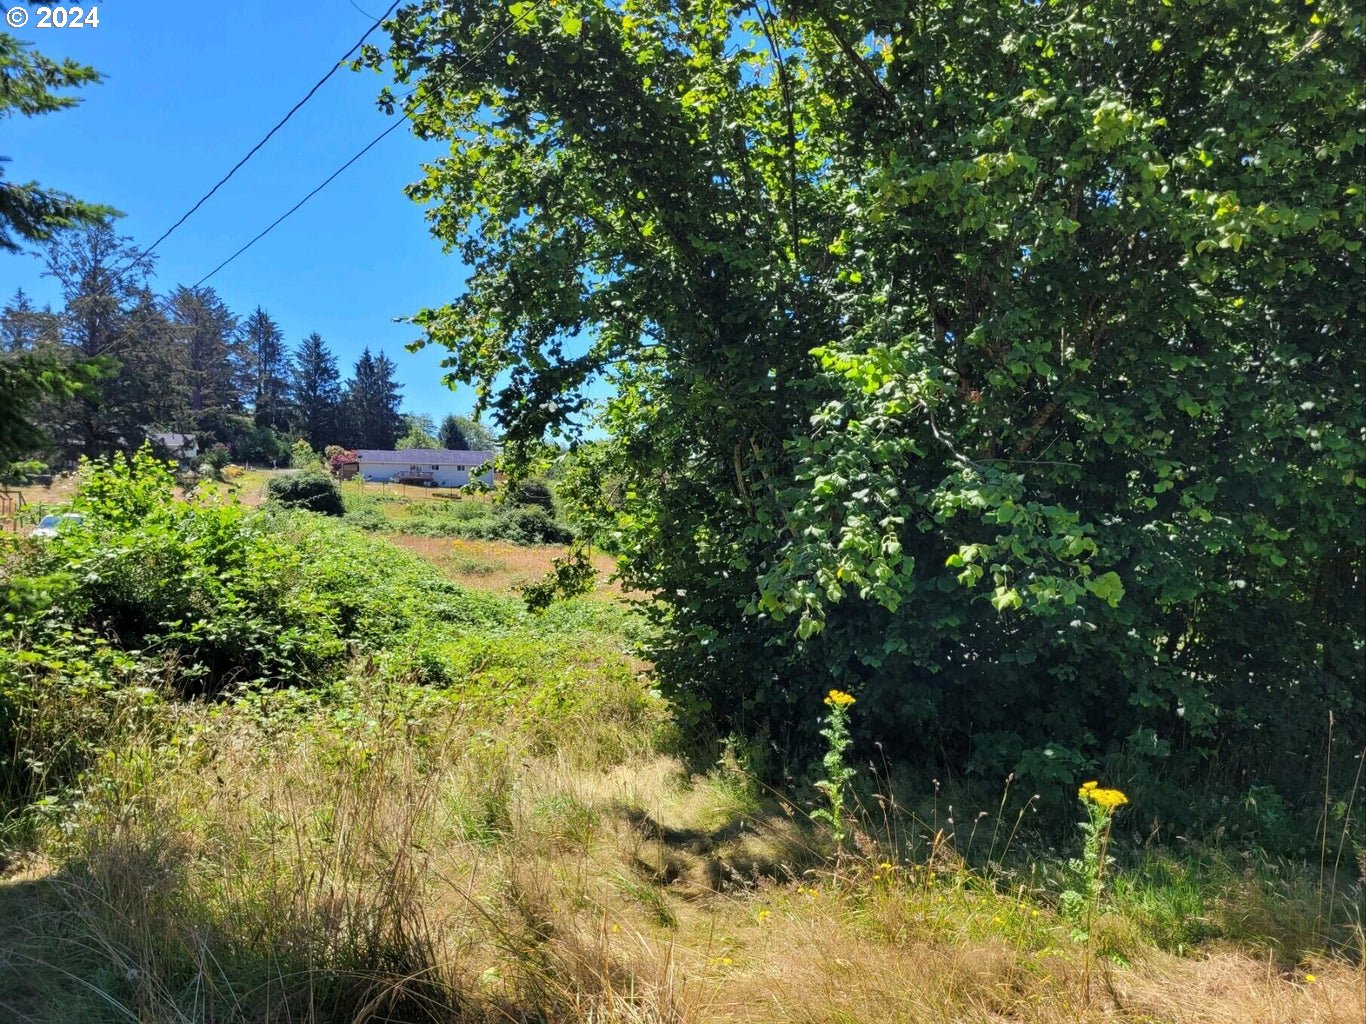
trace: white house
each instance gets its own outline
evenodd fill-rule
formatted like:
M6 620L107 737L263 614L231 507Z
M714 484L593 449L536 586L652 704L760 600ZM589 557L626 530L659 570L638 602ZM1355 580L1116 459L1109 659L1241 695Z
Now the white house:
M199 454L197 439L192 435L168 431L149 431L147 435L148 440L163 447L171 456L183 460L191 460L197 458Z
M493 483L492 461L496 456L496 452L486 451L435 449L408 449L396 451L357 449L356 454L359 475L364 481L406 483L426 486L459 487L469 483L472 478L479 479L488 485Z

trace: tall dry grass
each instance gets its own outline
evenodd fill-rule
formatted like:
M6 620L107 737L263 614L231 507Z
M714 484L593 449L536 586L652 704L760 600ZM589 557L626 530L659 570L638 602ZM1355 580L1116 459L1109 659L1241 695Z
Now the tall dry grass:
M1347 958L1290 964L1271 954L1215 946L1183 959L1160 951L1122 914L1100 919L1102 959L1090 1006L1080 1000L1081 953L1064 923L1026 885L1012 891L968 871L950 851L932 846L924 857L896 857L864 833L855 838L862 852L834 861L791 803L764 799L733 766L697 778L655 748L663 710L623 682L616 691L589 688L551 716L537 715L534 691L518 706L403 687L361 672L347 690L316 696L281 694L234 706L186 708L172 732L131 729L116 742L73 813L47 836L47 859L30 862L0 889L0 1017L18 1022L365 1024L372 1022L545 1022L549 1024L801 1024L863 1022L1326 1022L1358 1024L1366 1017L1366 973Z

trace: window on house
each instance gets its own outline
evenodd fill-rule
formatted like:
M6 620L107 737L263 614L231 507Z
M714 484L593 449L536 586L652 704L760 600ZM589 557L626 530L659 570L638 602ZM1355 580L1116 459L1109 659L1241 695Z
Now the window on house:
M434 471L439 470L440 466L437 464L431 464L430 469Z

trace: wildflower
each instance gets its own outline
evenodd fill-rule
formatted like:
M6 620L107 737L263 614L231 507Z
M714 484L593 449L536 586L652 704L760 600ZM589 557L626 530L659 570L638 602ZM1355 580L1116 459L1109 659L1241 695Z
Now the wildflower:
M1127 795L1122 791L1118 789L1099 788L1096 781L1087 781L1078 791L1078 797L1084 801L1088 800L1108 811L1112 810L1129 802Z
M1309 984L1314 984L1318 980L1316 975L1312 973L1306 973L1304 977L1305 982Z
M846 692L836 689L832 689L823 702L831 707L846 707L855 703L855 698Z
M761 923L767 919L771 915L771 911L766 908L759 910L756 914L756 920Z

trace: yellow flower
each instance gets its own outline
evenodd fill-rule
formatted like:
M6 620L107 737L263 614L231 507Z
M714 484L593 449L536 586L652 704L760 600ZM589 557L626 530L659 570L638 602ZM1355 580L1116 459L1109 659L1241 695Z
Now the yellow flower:
M1315 983L1318 980L1316 975L1312 973L1307 973L1304 977L1305 982L1311 984Z
M846 707L855 703L855 698L847 693L837 689L832 689L824 701L825 704L834 707Z
M770 916L771 912L770 910L765 908L758 911L756 915L756 919L758 922L762 922Z
M1129 802L1127 795L1118 789L1098 788L1097 782L1087 782L1078 791L1079 798L1090 801L1107 810L1112 810Z

